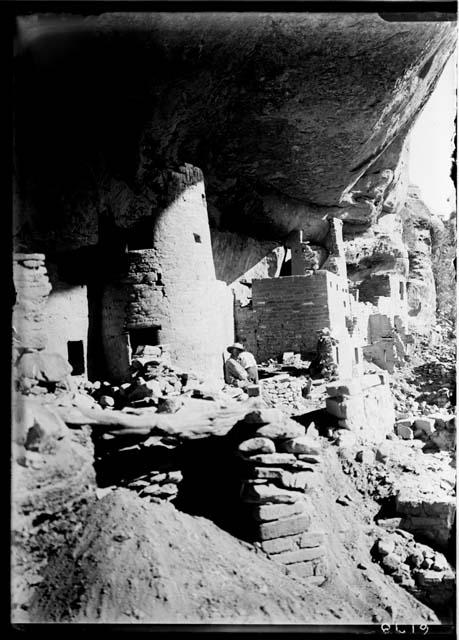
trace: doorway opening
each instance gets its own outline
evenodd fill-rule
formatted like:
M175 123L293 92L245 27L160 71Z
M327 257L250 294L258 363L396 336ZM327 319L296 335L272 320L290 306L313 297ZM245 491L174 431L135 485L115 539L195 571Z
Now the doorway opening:
M81 375L85 373L84 352L84 346L82 340L75 341L67 341L68 361L72 368L71 376Z
M161 326L157 325L152 327L133 329L129 329L129 339L131 348L133 353L135 353L138 347L147 345L152 346L158 346L160 343L160 338L159 334Z

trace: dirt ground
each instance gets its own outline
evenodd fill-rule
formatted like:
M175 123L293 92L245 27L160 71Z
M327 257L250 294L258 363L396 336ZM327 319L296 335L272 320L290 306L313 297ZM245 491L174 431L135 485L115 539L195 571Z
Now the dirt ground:
M324 457L322 472L324 479L311 497L316 514L313 528L326 530L332 574L323 587L311 587L301 579L286 574L284 567L276 564L253 546L228 534L209 520L179 512L171 504L157 505L146 503L127 490L117 489L100 500L92 510L76 548L63 550L48 566L29 610L30 619L37 621L84 622L222 623L253 624L348 624L390 623L409 624L436 623L436 616L394 583L369 556L378 528L371 523L377 505L366 503L342 472L334 451ZM336 498L344 491L351 499L351 505L346 507L336 503Z

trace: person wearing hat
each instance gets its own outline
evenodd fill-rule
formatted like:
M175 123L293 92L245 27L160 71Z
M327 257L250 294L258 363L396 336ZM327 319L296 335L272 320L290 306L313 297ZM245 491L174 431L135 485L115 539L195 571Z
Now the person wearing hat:
M225 363L225 377L227 380L228 384L234 384L234 382L228 382L228 379L236 379L236 386L247 386L248 383L258 383L258 371L256 361L254 357L250 352L246 351L241 343L235 343L227 348L231 356ZM237 381L241 381L244 383L240 385ZM245 373L244 375L241 370L241 366Z
M225 381L230 385L240 387L246 387L249 383L249 378L246 370L238 360L240 354L245 350L241 343L234 343L226 349L230 353L230 357L225 361Z

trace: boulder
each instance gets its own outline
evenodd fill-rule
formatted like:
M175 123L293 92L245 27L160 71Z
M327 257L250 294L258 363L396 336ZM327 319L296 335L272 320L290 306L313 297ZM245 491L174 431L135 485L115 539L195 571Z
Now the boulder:
M70 398L70 405L79 408L79 407L89 409L87 408L92 408L96 406L95 400L90 396L86 394L80 393L74 393ZM64 406L68 405L64 396L64 399L59 402L59 405Z
M22 397L17 399L14 406L13 423L13 439L17 444L24 445L26 449L34 451L42 451L53 445L56 440L60 440L66 436L69 431L60 416L49 407L42 405L39 401L29 398Z
M435 430L435 420L431 418L418 418L414 420L414 428L423 432L427 435L433 434Z
M291 439L304 436L305 432L305 428L293 420L284 418L282 422L272 423L262 426L256 430L256 435L273 439Z
M386 441L386 443L382 443L376 450L376 461L384 463L390 456L392 448Z
M362 463L367 464L373 464L375 461L375 452L371 449L366 448L361 450L356 453L355 460Z
M183 399L179 396L171 396L173 397L161 398L158 399L158 413L176 413L183 405Z
M250 439L243 442L239 445L238 450L242 453L247 455L258 454L268 454L275 453L275 446L273 442L269 439L265 437L256 437Z
M404 423L399 422L397 423L395 428L396 430L396 434L401 438L405 440L408 440L413 439L414 435L413 430L408 424L404 424L407 421L401 421Z
M112 396L104 395L100 397L99 402L100 406L103 408L110 408L114 406L115 402Z
M273 423L274 424L282 424L286 419L283 413L279 409L271 408L258 408L246 414L243 420L245 422L248 424L254 424L265 425Z
M389 573L395 572L399 569L401 564L403 564L403 559L398 555L394 553L390 553L384 556L382 560L382 564L384 569Z
M283 441L279 446L279 450L283 452L296 454L300 453L318 455L320 454L321 450L320 444L312 438L306 435Z
M72 367L60 354L41 351L42 352L25 353L20 357L17 363L17 372L20 377L32 378L40 382L56 383L65 381L72 371Z
M385 538L378 540L377 547L378 551L382 556L386 556L394 552L395 546L393 539L389 538Z

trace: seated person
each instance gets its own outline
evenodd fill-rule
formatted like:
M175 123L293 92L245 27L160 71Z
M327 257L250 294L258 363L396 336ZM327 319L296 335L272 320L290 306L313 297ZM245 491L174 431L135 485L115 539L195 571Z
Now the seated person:
M239 387L246 387L249 383L248 374L247 372L238 360L239 356L244 350L243 346L239 343L235 343L226 349L230 353L230 357L225 361L225 380L229 385Z
M253 383L257 384L259 379L258 374L257 364L253 354L249 352L244 350L239 354L238 361L244 368L248 375L249 380Z

